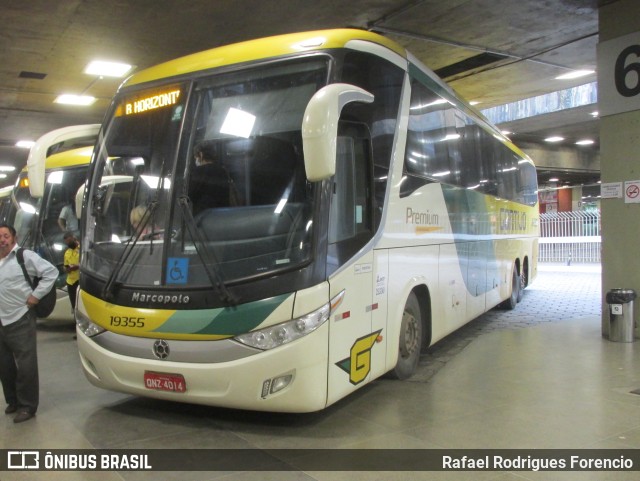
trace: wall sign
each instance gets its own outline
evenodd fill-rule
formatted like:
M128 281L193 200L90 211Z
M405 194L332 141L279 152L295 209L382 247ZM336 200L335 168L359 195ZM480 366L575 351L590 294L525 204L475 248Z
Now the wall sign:
M601 199L614 198L622 198L622 182L614 182L610 183L601 183Z
M624 187L625 203L640 203L640 180L636 180L632 181L624 181Z
M598 103L600 116L611 115L640 109L640 31L598 44Z

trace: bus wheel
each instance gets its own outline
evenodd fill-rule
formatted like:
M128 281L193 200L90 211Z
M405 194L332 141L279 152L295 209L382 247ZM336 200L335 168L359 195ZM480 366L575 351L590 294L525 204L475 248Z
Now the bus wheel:
M520 276L518 276L514 266L512 277L512 287L510 297L501 303L500 307L507 310L513 310L517 306L520 289L520 282L521 284Z
M415 293L412 292L408 298L404 308L400 330L399 341L399 351L397 363L391 374L395 379L406 379L412 376L417 369L422 341L423 325L422 315L419 303Z

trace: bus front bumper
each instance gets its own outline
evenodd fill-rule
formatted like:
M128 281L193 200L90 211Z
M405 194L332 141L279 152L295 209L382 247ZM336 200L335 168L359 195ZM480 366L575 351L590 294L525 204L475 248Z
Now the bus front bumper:
M315 331L298 340L271 350L259 352L254 355L231 361L212 363L190 363L138 358L114 353L99 345L81 332L77 332L79 352L84 373L88 380L97 387L142 396L174 401L240 409L277 412L310 412L323 409L327 402L328 325L324 324Z

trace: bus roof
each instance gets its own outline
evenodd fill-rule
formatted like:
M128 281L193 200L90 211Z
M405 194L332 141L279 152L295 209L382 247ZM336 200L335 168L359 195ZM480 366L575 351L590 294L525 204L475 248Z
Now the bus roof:
M89 164L92 157L93 147L83 147L79 148L73 149L50 155L45 162L45 172L50 170ZM28 172L28 168L26 165L22 170L22 172Z
M288 34L247 41L215 48L183 57L157 65L141 71L131 76L124 82L123 86L135 85L163 78L168 78L194 72L250 61L321 49L340 48L347 46L348 42L355 40L370 41L386 47L406 58L405 49L395 42L383 36L367 31L355 29L332 29Z
M86 165L90 163L91 158L93 151L93 146L89 147L85 147L74 149L51 155L46 159L45 166L46 170L59 168L72 167L82 165Z

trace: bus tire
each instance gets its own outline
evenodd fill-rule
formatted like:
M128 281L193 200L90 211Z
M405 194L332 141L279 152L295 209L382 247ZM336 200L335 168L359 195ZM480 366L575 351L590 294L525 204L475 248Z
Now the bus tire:
M399 337L399 348L397 364L391 372L391 376L401 380L410 378L415 372L417 368L421 349L424 328L421 309L418 299L415 293L411 292L407 300L403 311Z
M513 310L517 306L521 280L516 271L514 266L512 277L511 288L511 292L509 298L508 298L500 304L500 307L507 310Z

